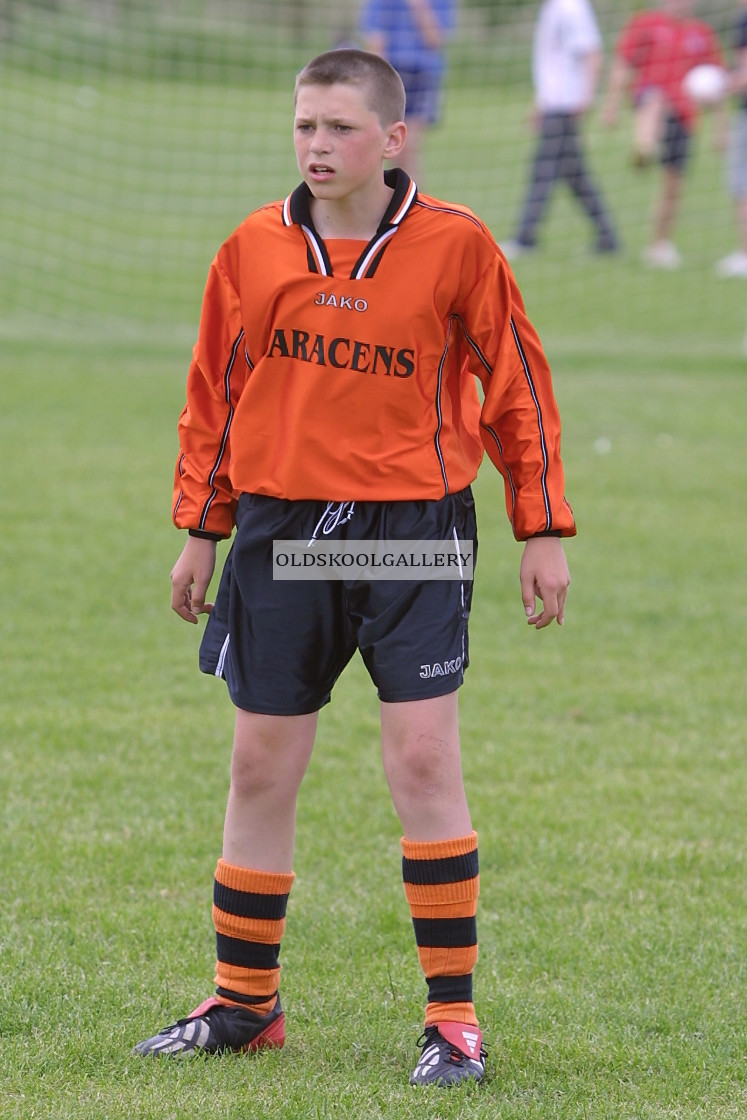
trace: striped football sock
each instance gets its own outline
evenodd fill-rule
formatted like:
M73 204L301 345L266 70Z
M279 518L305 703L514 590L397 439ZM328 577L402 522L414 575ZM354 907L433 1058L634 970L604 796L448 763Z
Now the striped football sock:
M476 925L476 912L479 887L477 833L473 832L466 837L434 842L419 842L402 839L404 888L412 916L419 958L428 986L425 1026L448 1021L478 1026L472 995L472 975L478 956Z
M217 958L215 981L217 995L222 1001L247 1007L260 1014L271 1012L277 1001L280 968L278 957L285 924L287 900L295 874L258 871L232 866L220 859L215 873L213 915L216 932Z

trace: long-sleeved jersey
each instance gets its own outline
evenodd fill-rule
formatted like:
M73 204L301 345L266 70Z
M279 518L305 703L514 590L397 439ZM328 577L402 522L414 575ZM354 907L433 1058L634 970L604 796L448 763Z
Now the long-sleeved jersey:
M508 265L487 228L469 209L422 195L401 170L386 173L395 194L372 241L322 240L311 219L309 190L303 183L287 198L254 211L223 244L211 265L187 387L187 403L179 421L180 453L176 467L173 517L177 526L229 537L238 495L246 491L289 499L360 500L438 499L473 482L485 448L504 478L507 509L517 539L547 532L574 535L573 511L565 500L558 413L548 363Z

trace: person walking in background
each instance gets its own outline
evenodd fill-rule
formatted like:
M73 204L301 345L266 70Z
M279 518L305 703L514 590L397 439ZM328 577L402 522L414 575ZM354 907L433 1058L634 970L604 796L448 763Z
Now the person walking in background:
M737 109L731 121L728 152L728 187L735 203L739 241L739 248L716 263L716 274L721 278L747 278L747 0L741 0L739 13L734 31L735 60L729 82L729 92L737 96Z
M603 123L614 126L618 119L623 95L630 89L636 113L634 131L634 161L639 167L659 159L663 172L661 190L655 206L652 235L643 255L644 262L653 268L676 269L683 259L671 239L679 208L684 177L691 153L693 134L698 114L697 106L684 88L684 78L689 70L701 64L723 65L721 50L715 32L708 24L692 16L694 0L662 0L661 8L635 14L624 27L617 42L603 111Z
M383 57L398 71L405 87L407 136L405 148L399 159L399 165L422 186L422 148L424 133L440 119L442 88L446 65L445 54L446 42L454 28L456 16L456 0L366 0L361 12L359 29L366 49Z
M603 60L602 41L596 17L589 0L544 0L538 13L533 38L532 71L535 93L534 122L538 136L526 198L515 238L501 245L509 260L535 247L538 228L556 184L564 180L593 223L596 235L595 248L597 252L615 252L618 248L618 240L602 198L588 171L580 133L580 122L594 101Z

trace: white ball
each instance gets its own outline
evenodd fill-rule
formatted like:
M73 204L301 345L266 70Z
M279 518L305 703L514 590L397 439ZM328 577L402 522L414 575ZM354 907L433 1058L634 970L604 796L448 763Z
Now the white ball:
M719 66L711 64L701 64L688 71L683 81L684 88L688 95L697 103L704 106L713 105L722 99L727 90L728 76L726 70Z

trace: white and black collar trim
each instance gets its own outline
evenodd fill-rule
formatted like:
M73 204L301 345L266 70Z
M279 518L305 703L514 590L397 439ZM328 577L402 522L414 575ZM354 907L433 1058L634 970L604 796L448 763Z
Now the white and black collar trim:
M417 186L401 168L395 168L384 172L384 180L394 191L391 201L374 236L369 242L355 264L350 275L350 279L366 279L374 275L389 241L417 199ZM295 224L301 226L307 245L307 259L309 271L330 277L334 275L326 245L314 227L310 209L311 192L306 183L301 183L284 201L282 213L283 223L287 226Z

